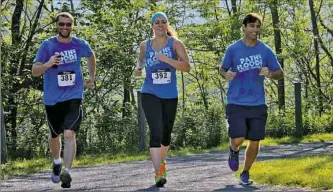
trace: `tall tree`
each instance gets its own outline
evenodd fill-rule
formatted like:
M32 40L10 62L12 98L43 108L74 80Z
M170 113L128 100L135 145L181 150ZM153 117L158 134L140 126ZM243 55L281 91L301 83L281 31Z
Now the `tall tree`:
M1 121L0 125L1 127L1 141L0 145L1 149L0 154L1 152L1 160L0 158L1 164L2 164L7 162L8 160L7 150L6 139L6 134L4 122L4 117L2 103L1 104L0 108Z
M319 41L319 32L317 22L317 17L315 11L314 3L313 0L309 0L309 4L311 16L312 30L313 35L314 37L313 42L314 40L315 61L316 82L317 88L317 97L318 101L319 115L321 116L324 110L323 107L323 95L321 87L320 68Z
M16 0L16 4L14 12L12 16L11 30L12 38L12 46L13 54L14 54L10 61L11 65L15 66L16 67L11 67L10 71L10 75L17 76L18 71L18 67L17 67L20 62L20 55L21 53L17 50L21 50L20 44L21 42L22 37L21 32L21 15L23 11L24 5L24 1L22 0ZM9 96L8 103L10 114L5 124L10 123L10 127L11 126L9 130L11 135L11 147L12 149L16 149L17 143L16 144L17 136L17 129L16 131L17 123L17 108L18 104L15 98L16 98L15 93L17 93L18 89L18 84L17 82L12 84L10 93L12 94Z
M274 0L272 4L270 6L273 24L274 32L274 38L276 54L278 55L278 59L280 63L282 68L284 68L284 60L282 56L281 58L282 50L281 33L280 28L280 24L278 8L279 5L277 0ZM285 108L285 86L284 79L280 79L282 80L278 80L278 105L280 110L284 110Z
M3 36L2 35L2 31L0 31L0 70L0 133L1 137L0 148L0 163L2 164L7 162L7 153L6 138L6 134L4 122L4 118L2 96L2 79L1 81L2 75L2 63L1 54L2 40ZM1 0L0 5L0 15L1 17L2 6L3 0ZM0 23L0 30L1 28L1 21Z
M11 26L10 30L11 34L11 42L9 59L9 63L6 63L6 67L11 81L7 81L9 90L9 94L7 96L8 100L3 110L9 114L5 118L5 125L9 125L9 129L7 130L10 134L9 141L10 152L17 154L17 142L18 136L17 132L18 114L18 107L22 100L18 98L22 97L19 93L22 89L31 87L31 78L24 78L25 75L29 74L31 66L31 62L27 59L29 51L32 45L33 38L36 33L38 21L39 21L44 4L44 0L41 0L36 7L33 17L28 16L26 10L28 10L30 5L24 4L24 0L16 0L14 11L11 18Z

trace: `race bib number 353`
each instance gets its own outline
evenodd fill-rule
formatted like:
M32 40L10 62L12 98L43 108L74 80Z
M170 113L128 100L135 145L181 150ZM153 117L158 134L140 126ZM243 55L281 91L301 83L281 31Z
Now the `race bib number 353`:
M153 85L154 84L166 84L171 82L171 74L170 70L166 69L162 70L157 70L152 72Z
M58 86L62 87L67 86L71 86L75 85L75 72L71 71L65 72L67 71L63 71L63 72L58 73L57 77L58 81Z

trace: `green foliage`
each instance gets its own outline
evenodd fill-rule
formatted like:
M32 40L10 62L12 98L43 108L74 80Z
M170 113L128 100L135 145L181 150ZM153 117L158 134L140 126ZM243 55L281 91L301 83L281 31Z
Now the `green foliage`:
M100 111L100 113L86 114L88 120L84 121L81 129L78 136L78 140L81 145L81 150L86 154L104 154L102 153L117 154L123 152L132 152L137 151L137 147L139 142L138 131L137 125L138 125L136 114L136 109L131 105L126 105L127 111L128 109L130 115L124 118L121 117L119 111L121 107L121 104L116 104L110 108L105 108L108 106L105 106L104 112Z
M270 137L280 138L284 136L293 136L296 134L295 133L294 113L291 108L287 108L285 113L279 112L279 110L268 110L268 116L266 130L266 135Z
M172 144L172 147L177 149L183 147L192 147L195 149L205 149L215 147L219 145L223 141L227 140L227 135L225 128L224 111L221 106L216 106L209 108L211 109L206 110L200 106L192 106L191 108L185 111L179 111L178 113L176 122L174 128Z
M321 115L323 116L318 116L317 114L311 113L305 114L303 120L304 127L303 128L306 132L307 134L320 133L332 133L333 131L333 121L332 112L329 113Z
M268 116L266 132L267 136L275 138L280 138L286 136L295 136L296 132L295 123L295 113L293 107L287 107L285 113L278 110L269 110L269 116ZM320 116L315 113L311 111L303 111L302 120L303 120L302 124L303 134L305 136L309 134L322 133L329 133L333 132L333 123L332 112L329 112Z
M227 82L219 76L218 69L227 46L242 37L241 24L243 16L249 12L258 12L265 16L260 38L274 49L275 41L270 8L276 4L278 8L280 22L277 27L281 31L282 51L279 57L284 59L286 111L277 111L278 85L273 81L266 81L267 103L269 107L269 115L267 123L267 135L273 137L293 136L295 132L294 113L294 78L302 79L303 118L304 134L332 132L333 128L331 103L333 90L332 81L332 62L329 57L332 52L332 23L326 18L332 18L332 3L325 1L319 10L319 3L315 1L315 9L318 14L318 22L319 37L313 37L310 13L307 1L272 1L236 1L235 7L230 6L232 1L208 1L204 0L192 1L183 0L179 1L172 0L154 1L134 0L98 1L82 0L79 7L71 7L70 1L64 1L57 7L51 7L48 1L44 4L41 17L37 17L36 1L27 0L21 13L21 20L14 25L21 27L17 32L11 29L16 2L5 0L2 4L0 15L3 19L1 31L2 97L4 106L8 152L10 158L32 158L38 156L49 156L47 144L48 129L45 123L44 107L42 101L42 77L31 77L32 61L41 42L46 38L55 35L55 27L52 20L59 10L69 10L74 14L76 23L73 34L88 41L97 55L97 69L96 88L85 93L84 106L85 117L78 135L78 154L103 153L114 153L137 150L138 142L138 127L135 89L140 88L144 77L134 79L133 71L136 64L139 43L153 35L148 22L153 11L165 11L169 17L170 23L177 31L188 50L192 66L191 72L183 74L184 80L179 76L178 80L180 90L179 97L179 108L173 134L172 146L176 148L191 147L195 149L204 149L217 146L220 142L228 140L225 125L224 111ZM320 52L317 56L314 51L313 42L314 38L321 38ZM84 77L87 77L88 70L85 59L82 63ZM321 99L324 109L323 115L318 113ZM319 76L316 72L316 55L319 59ZM323 97L317 96L320 87ZM37 28L33 31L33 24L36 20ZM327 52L323 51L326 46ZM318 79L321 83L319 88Z

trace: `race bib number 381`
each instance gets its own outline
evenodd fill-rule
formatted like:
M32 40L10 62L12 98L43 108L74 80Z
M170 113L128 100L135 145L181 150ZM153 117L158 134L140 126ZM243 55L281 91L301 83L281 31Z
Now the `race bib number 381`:
M58 73L57 77L58 81L58 86L62 87L67 86L71 86L75 85L75 72L71 71L64 71L59 73Z
M152 73L153 84L166 84L171 82L171 73L169 69L165 69L161 70L162 69L154 71Z

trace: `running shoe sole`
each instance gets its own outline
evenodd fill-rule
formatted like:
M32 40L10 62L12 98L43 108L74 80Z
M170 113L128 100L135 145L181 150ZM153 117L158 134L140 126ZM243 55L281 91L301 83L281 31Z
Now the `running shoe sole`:
M63 171L60 176L60 179L62 183L61 186L63 188L69 188L71 187L71 183L72 179L70 174L65 171Z
M162 178L156 183L156 187L164 187L164 186L167 182L168 181L164 178Z

